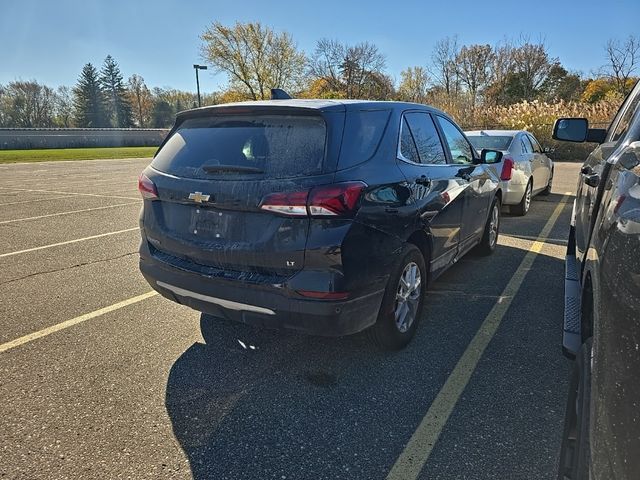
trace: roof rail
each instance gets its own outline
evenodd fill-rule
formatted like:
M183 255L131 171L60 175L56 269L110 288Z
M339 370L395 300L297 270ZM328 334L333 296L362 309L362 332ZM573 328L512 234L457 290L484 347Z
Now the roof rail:
M274 100L285 100L292 99L292 98L287 92L282 89L278 88L272 88L271 91L271 99Z

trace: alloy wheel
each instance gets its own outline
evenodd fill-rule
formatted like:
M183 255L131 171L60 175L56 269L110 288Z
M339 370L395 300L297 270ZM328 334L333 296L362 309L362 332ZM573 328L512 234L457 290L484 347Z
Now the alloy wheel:
M491 214L489 226L489 238L490 246L493 247L497 241L499 226L499 215L498 206L496 203L493 207Z
M416 315L420 300L421 290L421 274L419 266L414 262L410 262L405 267L400 278L397 289L395 307L394 311L396 328L402 333L407 332L415 320Z

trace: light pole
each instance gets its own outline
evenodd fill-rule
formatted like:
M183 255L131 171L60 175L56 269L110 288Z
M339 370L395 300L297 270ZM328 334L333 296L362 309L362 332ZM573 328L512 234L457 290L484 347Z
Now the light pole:
M198 107L201 107L201 100L199 82L199 73L198 75L199 70L207 70L208 67L203 65L194 64L193 67L195 70L197 87L198 105Z

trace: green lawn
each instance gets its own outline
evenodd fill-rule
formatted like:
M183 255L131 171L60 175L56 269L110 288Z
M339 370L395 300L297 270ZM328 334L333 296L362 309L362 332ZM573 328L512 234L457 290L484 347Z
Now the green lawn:
M64 160L84 160L107 159L140 158L148 158L153 156L158 147L117 147L115 148L89 148L55 149L15 150L0 150L0 164L20 162L34 162Z

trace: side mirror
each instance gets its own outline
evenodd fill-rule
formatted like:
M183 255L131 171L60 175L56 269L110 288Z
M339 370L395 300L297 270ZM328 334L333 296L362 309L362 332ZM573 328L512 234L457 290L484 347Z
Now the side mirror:
M579 142L584 142L587 140L588 130L588 120L585 118L558 118L554 125L552 138L560 141Z
M481 163L486 164L494 164L498 163L502 160L503 154L501 151L486 149L482 149L481 154Z
M637 141L630 144L624 149L619 158L618 162L625 168L629 170L633 170L640 165L640 141Z

